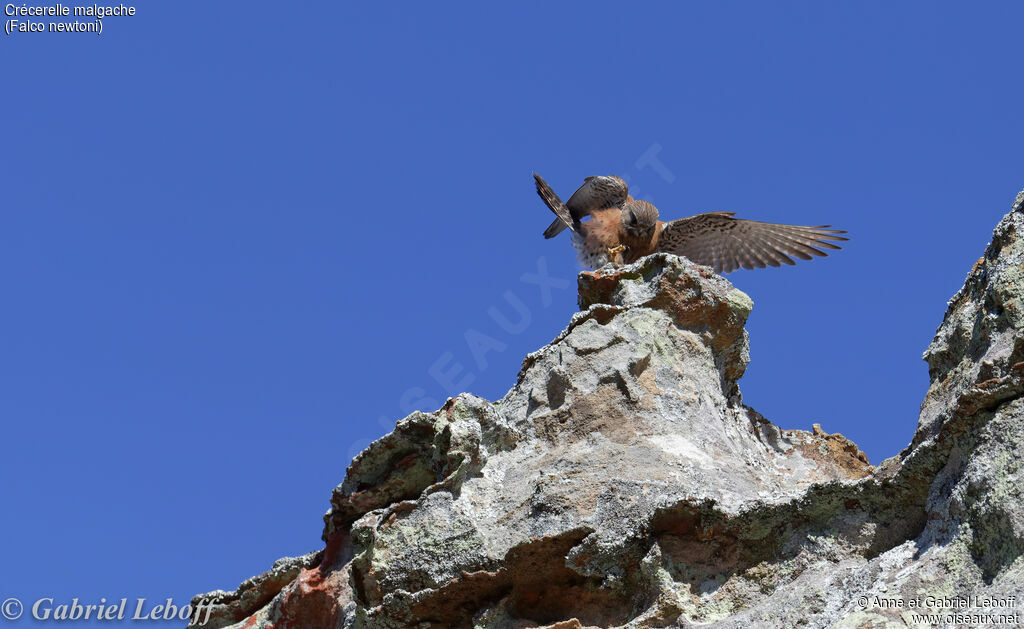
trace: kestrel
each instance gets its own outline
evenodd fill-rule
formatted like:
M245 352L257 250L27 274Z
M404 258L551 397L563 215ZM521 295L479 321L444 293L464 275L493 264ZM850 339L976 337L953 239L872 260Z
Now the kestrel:
M795 263L794 258L808 260L815 256L828 256L821 248L837 250L842 248L828 241L846 241L843 230L830 229L831 225L799 226L767 223L734 218L734 212L709 212L667 222L659 220L659 212L652 203L630 198L626 183L618 177L587 177L583 185L564 204L540 175L534 174L538 194L558 218L544 232L545 238L551 238L567 227L572 231L572 240L581 264L594 269L608 262L631 263L654 252L666 252L683 256L695 263L712 267L716 273L727 273L739 268L749 269Z

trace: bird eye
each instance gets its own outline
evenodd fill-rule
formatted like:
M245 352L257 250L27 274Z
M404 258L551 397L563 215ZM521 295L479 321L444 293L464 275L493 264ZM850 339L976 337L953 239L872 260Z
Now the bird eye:
M628 218L630 226L634 226L638 223L637 222L636 216L632 213L630 213Z

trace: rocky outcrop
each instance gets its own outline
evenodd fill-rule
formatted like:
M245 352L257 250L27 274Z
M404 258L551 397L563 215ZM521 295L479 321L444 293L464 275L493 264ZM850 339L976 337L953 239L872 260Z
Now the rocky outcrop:
M515 386L497 403L463 393L432 413L414 413L356 457L330 499L322 552L279 562L268 574L247 581L235 592L213 592L196 598L216 603L209 627L548 627L794 627L978 626L991 614L1024 621L1024 470L1016 450L1024 439L1024 303L1024 192L957 294L926 353L931 382L913 441L903 452L875 467L842 435L780 429L743 403L737 383L749 362L745 322L753 303L726 280L681 258L658 253L629 266L580 274L580 311L549 345L526 357ZM913 617L918 612L943 614L933 620Z

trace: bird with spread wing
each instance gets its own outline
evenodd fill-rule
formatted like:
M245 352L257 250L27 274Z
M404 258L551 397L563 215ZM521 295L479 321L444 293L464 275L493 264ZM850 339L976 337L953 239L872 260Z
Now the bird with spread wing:
M534 173L537 193L558 218L544 231L545 238L552 238L566 228L571 230L573 243L584 266L596 268L607 263L631 263L651 253L665 252L683 256L696 263L712 267L716 273L727 273L739 268L749 269L795 264L794 258L808 260L815 256L828 256L822 249L838 250L842 248L831 241L846 241L845 231L832 229L830 225L800 226L777 224L734 218L734 212L710 212L670 221L660 221L657 207L646 201L632 199L625 181L616 176L591 176L564 204L542 177Z

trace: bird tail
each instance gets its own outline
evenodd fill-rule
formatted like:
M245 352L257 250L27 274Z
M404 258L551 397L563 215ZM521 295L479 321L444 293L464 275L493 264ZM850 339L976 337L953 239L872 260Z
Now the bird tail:
M549 239L557 235L567 227L575 231L574 221L569 210L545 180L539 175L534 173L535 182L538 195L557 217L544 231L544 237Z

